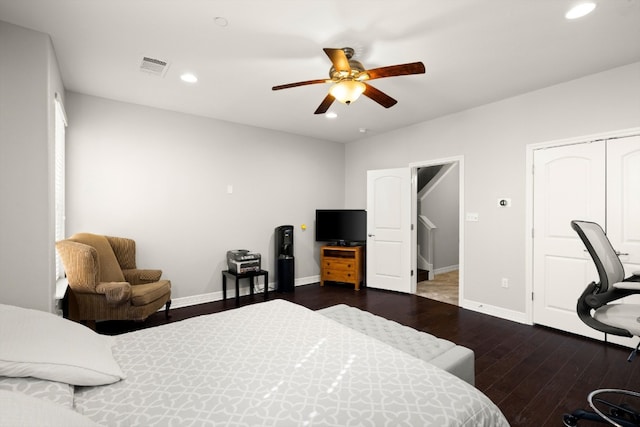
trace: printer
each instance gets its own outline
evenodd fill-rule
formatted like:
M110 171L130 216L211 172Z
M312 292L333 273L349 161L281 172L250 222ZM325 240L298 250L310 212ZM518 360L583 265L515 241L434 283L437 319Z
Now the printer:
M241 249L231 250L227 251L227 262L229 271L236 274L242 274L252 272L257 272L261 270L261 255L258 253L253 253L247 250Z

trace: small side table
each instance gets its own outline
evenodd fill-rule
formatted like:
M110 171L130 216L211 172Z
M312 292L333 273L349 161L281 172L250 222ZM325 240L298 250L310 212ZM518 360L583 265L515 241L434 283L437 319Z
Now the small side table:
M226 274L229 274L235 277L235 298L236 306L240 305L239 304L239 280L245 278L249 278L250 282L250 294L254 295L254 277L264 276L264 295L265 301L268 297L268 271L265 270L253 271L245 273L237 273L227 270L222 270L222 276L223 300L226 300Z

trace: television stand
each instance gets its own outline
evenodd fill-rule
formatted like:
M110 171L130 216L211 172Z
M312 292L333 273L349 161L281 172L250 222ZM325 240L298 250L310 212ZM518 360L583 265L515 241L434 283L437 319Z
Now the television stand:
M320 285L324 286L325 281L345 283L349 283L354 285L356 291L360 289L360 284L364 282L364 246L336 246L326 245L321 248L320 256L321 276Z

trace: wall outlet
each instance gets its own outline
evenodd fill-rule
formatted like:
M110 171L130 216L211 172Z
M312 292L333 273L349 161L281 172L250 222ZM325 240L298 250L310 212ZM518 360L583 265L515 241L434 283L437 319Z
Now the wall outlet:
M508 278L502 278L501 281L501 287L503 288L507 288L509 287Z

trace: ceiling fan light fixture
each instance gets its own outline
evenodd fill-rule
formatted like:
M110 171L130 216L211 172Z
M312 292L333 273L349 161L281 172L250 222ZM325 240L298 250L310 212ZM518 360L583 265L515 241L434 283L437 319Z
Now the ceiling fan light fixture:
M366 85L360 81L350 80L345 80L335 84L329 89L329 93L338 101L347 105L357 100L361 94L365 91Z

